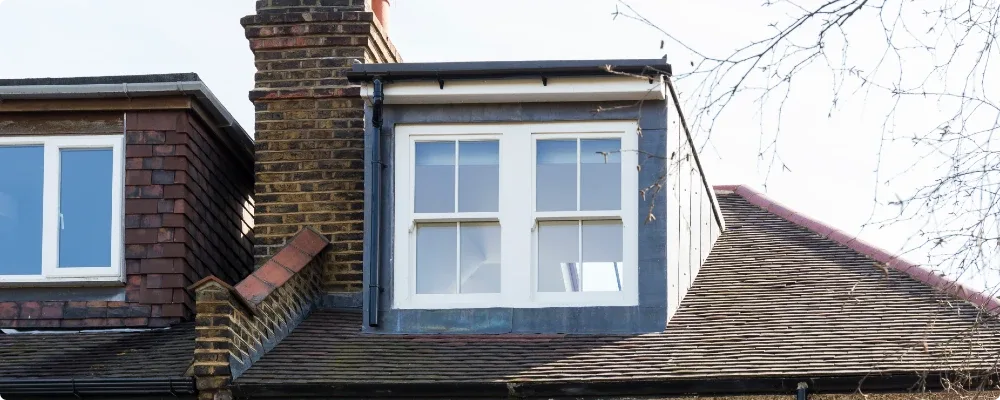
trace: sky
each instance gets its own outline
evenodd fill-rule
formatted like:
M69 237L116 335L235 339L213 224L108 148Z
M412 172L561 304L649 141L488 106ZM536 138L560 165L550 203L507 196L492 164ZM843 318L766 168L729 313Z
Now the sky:
M0 0L0 78L52 77L187 72L196 72L247 130L253 130L253 108L246 95L253 85L253 58L238 19L254 12L254 0ZM903 151L879 158L885 112L892 102L857 95L842 99L831 113L828 75L810 72L786 106L778 152L788 169L768 170L769 163L758 158L762 130L775 129L774 115L750 102L736 103L718 122L709 136L698 131L696 141L705 144L701 156L711 184L747 184L798 211L893 252L903 250L918 228L911 224L888 227L863 226L874 217L890 216L894 209L874 201L877 187L880 198L903 194L913 186L913 178L885 186L885 174L876 178L875 169L899 170L910 164L913 154ZM660 49L661 35L646 25L611 15L617 9L615 0L392 0L389 36L406 62L490 60L659 58L665 55L679 72L694 59L691 53L669 41ZM755 1L705 0L634 0L629 2L647 18L696 48L719 54L744 43L750 36L765 34L776 16ZM914 104L916 111L894 125L897 131L917 130L933 119L935 104ZM979 288L1000 284L1000 277L963 275L962 279ZM906 254L913 261L921 261L925 255L918 251ZM693 83L681 81L678 86L681 93Z

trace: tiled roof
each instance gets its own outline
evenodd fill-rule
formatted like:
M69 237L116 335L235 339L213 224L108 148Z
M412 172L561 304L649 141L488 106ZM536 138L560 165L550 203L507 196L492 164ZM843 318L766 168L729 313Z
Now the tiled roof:
M192 323L175 324L168 329L126 332L55 333L51 332L41 333L0 334L0 380L23 378L50 379L113 378L166 378L183 377L192 360L194 349L194 328Z
M706 378L815 377L993 368L1000 357L1000 327L995 319L982 315L969 303L943 296L929 286L747 202L737 194L720 194L718 198L728 225L676 314L663 333L632 335L416 335L360 334L361 314L343 311L317 310L290 335L237 380L237 384L353 384L562 382L702 379Z
M740 185L715 186L716 191L732 192L738 194L750 203L782 218L805 228L833 241L856 251L874 260L882 263L889 268L902 272L917 280L937 289L969 302L988 311L1000 313L1000 298L992 296L998 293L986 293L977 291L923 266L909 262L897 255L868 243L861 239L804 215L800 214L754 190L746 186Z

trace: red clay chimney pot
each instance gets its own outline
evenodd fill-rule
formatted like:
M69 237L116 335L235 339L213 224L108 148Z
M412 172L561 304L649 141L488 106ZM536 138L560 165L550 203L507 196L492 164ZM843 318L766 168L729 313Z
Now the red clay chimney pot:
M388 35L389 25L389 16L390 0L372 0L372 10L378 20L379 21L384 32L384 34Z

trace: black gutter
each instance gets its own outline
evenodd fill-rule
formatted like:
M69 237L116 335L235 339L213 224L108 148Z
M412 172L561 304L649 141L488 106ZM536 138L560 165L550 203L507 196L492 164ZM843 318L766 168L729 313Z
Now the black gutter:
M369 160L371 167L371 172L367 178L366 187L369 187L365 219L366 220L363 245L366 250L364 266L368 269L363 274L368 280L366 289L368 298L366 317L366 323L373 327L378 326L380 299L379 273L381 264L380 260L381 226L381 192L383 165L381 158L381 152L383 102L384 98L382 79L374 78L374 96L372 102L372 126L371 133L366 139L370 144Z
M387 382L353 383L336 382L287 384L281 383L240 383L234 386L235 393L241 397L262 398L294 398L310 396L320 396L334 398L559 398L565 397L590 398L661 396L712 396L765 394L791 396L806 394L801 385L808 384L808 392L827 394L850 394L858 391L874 393L907 393L915 391L945 391L943 383L946 377L960 380L956 374L930 374L922 377L912 372L900 375L885 375L822 377L686 379L653 380L593 381L553 383L513 382L489 382L455 383L441 382L395 383ZM991 376L982 376L978 380L988 382ZM978 387L979 382L974 382L970 387Z
M179 377L177 378L102 378L80 379L31 379L21 378L0 380L0 396L17 395L73 395L77 396L92 395L192 395L197 393L193 377Z
M608 68L615 72L653 77L664 74L672 75L672 67L663 59L632 59L618 60L566 60L544 61L509 61L418 63L354 64L351 70L345 74L351 82L368 82L378 79L388 82L404 80L433 80L538 77L542 78L574 76L601 76L614 75Z

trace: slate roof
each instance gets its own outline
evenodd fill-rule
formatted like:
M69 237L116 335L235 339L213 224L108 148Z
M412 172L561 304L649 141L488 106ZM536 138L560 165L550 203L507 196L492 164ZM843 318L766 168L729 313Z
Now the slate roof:
M164 378L183 377L191 364L194 351L194 323L181 323L166 329L136 332L38 333L0 334L0 381L21 378L52 379L111 378Z
M735 379L768 377L835 376L994 368L1000 359L1000 325L995 318L983 315L968 303L950 298L902 273L889 269L856 252L755 206L736 194L719 194L718 199L728 225L679 309L663 333L631 335L414 335L360 334L361 313L318 309L275 348L236 380L237 385L301 384L377 384L618 382L634 380Z

